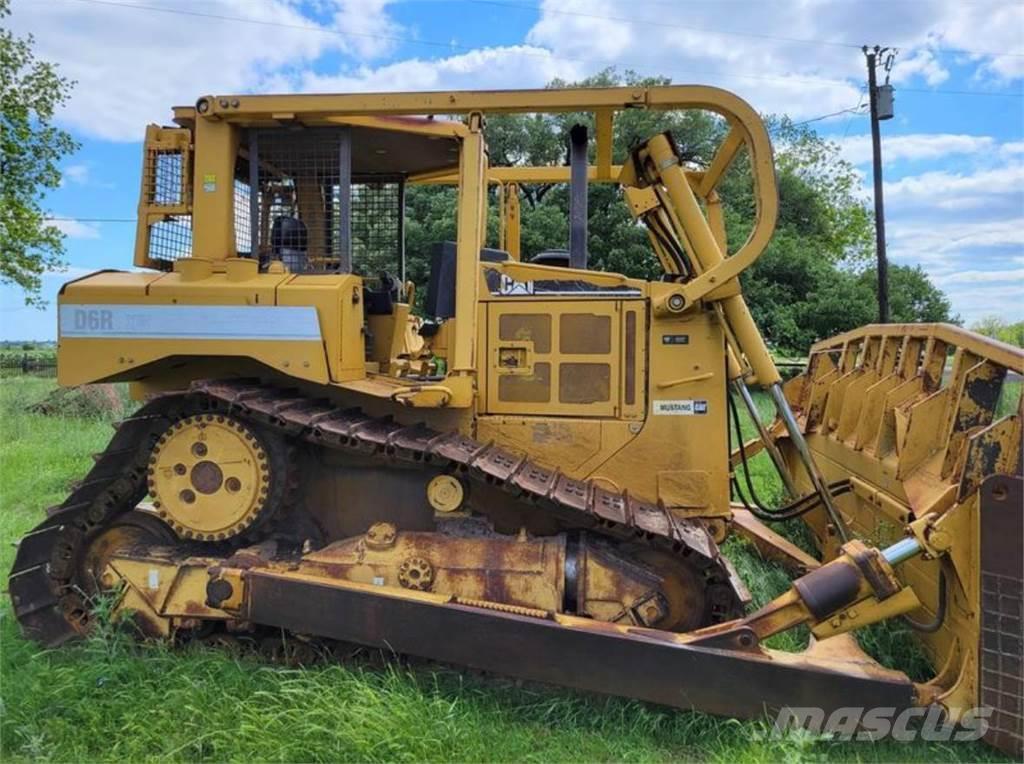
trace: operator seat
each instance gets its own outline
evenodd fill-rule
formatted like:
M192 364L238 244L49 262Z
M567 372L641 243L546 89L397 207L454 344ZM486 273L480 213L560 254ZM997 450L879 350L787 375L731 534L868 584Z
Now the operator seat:
M273 259L279 259L285 264L291 273L300 273L306 271L308 264L308 234L306 226L299 218L291 216L280 216L274 219L271 229L271 248Z
M529 262L533 264L555 267L563 267L568 268L571 262L569 250L564 249L553 249L542 251L530 258Z
M402 284L398 278L382 271L379 275L379 286L375 289L365 285L363 291L365 311L366 315L391 315L394 311L394 304L399 302Z
M447 241L434 244L432 251L430 275L424 305L424 314L438 321L453 317L455 313L456 265L457 246L455 242ZM510 260L511 256L507 251L483 247L480 252L480 260L487 262L502 262ZM487 278L489 283L496 274L488 271Z

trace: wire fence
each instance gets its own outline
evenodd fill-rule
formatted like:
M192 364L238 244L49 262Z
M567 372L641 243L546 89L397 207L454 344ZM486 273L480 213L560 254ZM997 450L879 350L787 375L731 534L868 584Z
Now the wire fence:
M5 351L0 353L0 376L4 377L25 375L44 376L55 376L57 369L57 359L55 353L50 353Z

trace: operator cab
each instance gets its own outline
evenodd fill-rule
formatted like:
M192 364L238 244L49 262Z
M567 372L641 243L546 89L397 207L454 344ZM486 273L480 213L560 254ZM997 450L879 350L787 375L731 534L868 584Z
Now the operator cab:
M290 127L250 127L242 131L235 169L235 240L239 256L257 259L263 272L275 261L281 261L291 273L355 273L381 282L372 289L383 297L373 302L378 311L394 291L394 282L404 277L404 205L406 181L424 174L458 170L459 142L456 137L420 132L437 129L445 123L430 119L392 118L377 126L338 125Z

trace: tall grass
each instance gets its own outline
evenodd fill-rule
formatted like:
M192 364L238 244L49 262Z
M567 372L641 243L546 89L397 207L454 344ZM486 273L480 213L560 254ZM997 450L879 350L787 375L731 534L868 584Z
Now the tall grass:
M383 659L371 653L356 653L345 661L292 670L209 648L193 647L175 651L160 645L136 643L114 629L103 629L81 644L49 652L21 638L5 597L0 609L0 757L5 761L303 762L308 761L635 761L702 760L729 762L833 760L850 761L924 761L999 760L991 750L979 745L834 743L803 735L779 741L763 740L769 723L728 720L621 699L582 694L426 663ZM25 407L53 388L51 380L0 379L0 564L6 572L13 561L13 541L39 521L44 507L63 499L67 484L88 469L90 453L102 449L112 432L106 419L48 418L25 413ZM737 539L725 547L761 603L787 588L787 578ZM774 646L785 649L800 647L801 638L783 634Z

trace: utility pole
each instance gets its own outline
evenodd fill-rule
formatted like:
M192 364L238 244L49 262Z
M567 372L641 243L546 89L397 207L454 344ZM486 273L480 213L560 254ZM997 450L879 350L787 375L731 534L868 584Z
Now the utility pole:
M877 295L880 323L888 323L890 319L884 209L880 132L879 122L893 117L893 96L892 87L889 83L889 75L897 52L876 45L872 49L864 45L862 49L867 59L871 127L873 154L874 207L875 215L877 271ZM886 55L883 64L886 75L884 84L880 89L877 85L876 72L879 57Z

